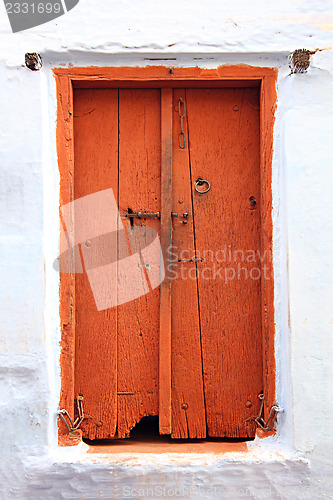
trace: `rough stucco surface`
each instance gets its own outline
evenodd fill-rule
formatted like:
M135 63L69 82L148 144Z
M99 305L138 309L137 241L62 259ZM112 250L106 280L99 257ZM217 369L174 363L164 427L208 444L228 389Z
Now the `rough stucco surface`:
M122 1L81 0L78 6L61 18L25 32L12 34L3 4L0 5L0 75L1 93L0 126L1 177L0 188L0 312L0 356L1 498L132 498L176 496L182 498L333 498L332 384L333 326L332 295L333 267L332 167L333 65L333 3L325 0L263 0L224 2L212 0L156 3L150 0ZM57 448L56 414L60 391L59 352L58 277L51 266L58 250L58 202L59 184L55 139L56 96L52 68L69 65L144 65L151 64L210 67L242 63L279 68L278 101L274 137L273 196L277 382L277 401L284 411L279 417L277 436L252 443L247 454L207 455L96 455L92 460L85 445L69 450ZM288 54L297 48L320 49L312 56L308 73L290 75ZM34 51L40 53L44 62L42 71L33 72L24 67L24 53Z

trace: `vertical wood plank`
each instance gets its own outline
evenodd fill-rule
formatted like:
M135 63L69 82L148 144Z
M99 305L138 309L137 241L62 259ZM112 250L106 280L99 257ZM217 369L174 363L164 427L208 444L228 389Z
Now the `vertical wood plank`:
M202 262L198 262L200 312L203 354L203 369L207 416L208 435L212 437L253 437L256 427L246 419L258 413L259 405L258 394L263 390L262 355L261 289L260 273L262 252L261 229L261 198L259 148L259 89L249 89L187 89L187 100L191 169L193 182L200 177L211 182L211 190L205 194L193 193L196 242ZM255 198L255 204L251 205L250 198Z
M171 434L171 426L171 282L170 271L166 262L165 268L166 272L166 276L160 287L160 339L159 362L159 428L160 434ZM172 202L172 89L164 87L161 91L161 237L160 235L162 251L165 260L167 259L168 253L168 249L172 244L172 222L171 218Z
M172 269L172 437L177 439L184 438L206 438L206 424L202 364L200 320L198 297L198 285L196 276L197 262L177 262L181 260L195 259L196 252L194 226L194 219L192 209L192 193L189 160L188 133L185 115L184 120L185 146L182 150L179 145L179 136L181 121L178 110L178 103L180 98L185 99L185 89L173 89L173 174L172 178L173 212L178 213L178 217L173 219L172 253L170 257ZM187 219L183 217L183 213L188 213Z
M81 393L84 398L84 412L92 418L84 420L81 426L84 438L98 439L115 437L117 418L117 322L116 308L97 311L92 289L89 283L87 273L75 274L75 397ZM75 156L74 199L78 199L87 195L111 188L116 199L118 188L118 89L75 89L74 94L74 140Z
M60 297L61 339L61 353L60 360L62 385L59 406L66 409L73 419L74 413L74 383L75 335L75 278L73 274L60 274ZM74 152L73 129L73 91L70 78L66 76L58 76L57 81L58 107L57 114L57 143L58 159L60 178L60 207L65 204L73 201ZM68 431L64 423L59 418L59 445L69 445L68 435Z
M264 391L265 399L265 417L269 414L270 409L272 405L276 404L275 395L275 376L276 368L274 350L274 333L275 329L274 310L274 293L273 254L273 234L272 211L272 166L273 144L273 130L275 118L274 114L276 106L276 75L265 76L262 80L260 95L260 134L261 138L260 145L261 196L261 201L263 209L261 212L263 257L262 268L266 269L270 277L268 281L262 273L261 285L263 348Z
M137 255L138 247L144 248L147 242L147 235L144 228L154 228L158 233L160 224L159 219L132 219L131 223L124 215L130 208L133 212L141 211L154 212L160 211L160 159L161 155L160 130L160 89L119 89L119 210L122 217L122 223L126 227L131 256ZM118 330L118 414L117 437L122 438L128 437L132 428L144 417L158 414L159 291L159 287L150 291L148 286L148 292L132 300L131 289L125 290L127 301L117 306ZM140 281L146 288L150 271L149 264L139 262L128 272L129 282L134 286ZM119 233L118 242L119 251L118 262L119 268L124 260L123 237ZM136 237L135 228L143 231Z

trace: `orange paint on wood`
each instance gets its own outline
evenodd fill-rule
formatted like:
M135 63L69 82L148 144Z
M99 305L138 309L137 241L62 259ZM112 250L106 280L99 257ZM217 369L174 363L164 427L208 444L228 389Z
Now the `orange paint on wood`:
M165 87L182 87L186 80L186 87L192 89L186 91L188 108L189 140L190 150L181 151L185 156L180 158L180 153L175 154L175 163L179 162L181 173L177 172L174 179L174 189L183 191L184 202L188 200L190 189L188 174L191 178L194 212L192 209L193 222L189 219L186 229L186 233L174 230L174 239L182 244L192 247L200 248L208 242L215 242L218 238L216 229L211 221L215 217L222 222L219 211L218 198L222 205L230 203L232 220L239 229L243 223L244 229L248 227L245 220L240 224L235 215L242 211L240 201L243 195L237 194L233 202L231 194L226 193L227 187L223 185L223 174L231 183L232 189L236 190L235 180L230 180L230 173L221 172L217 169L215 160L219 159L221 152L215 144L212 151L204 148L200 152L198 144L205 138L205 143L212 139L214 144L221 139L226 139L219 127L213 127L208 115L214 116L217 112L208 100L208 107L211 106L211 111L206 113L201 109L195 109L199 102L207 106L207 100L201 97L206 91L193 90L195 87L238 86L261 86L260 117L260 169L261 191L258 196L260 201L260 210L250 212L254 213L260 213L260 217L252 215L249 234L244 240L235 238L235 242L244 241L249 237L252 245L251 235L255 235L255 228L261 227L260 242L264 249L272 249L271 191L271 168L274 110L276 95L275 87L276 71L269 68L253 68L245 66L229 67L224 66L215 70L204 70L197 68L176 68L170 73L168 68L153 67L143 68L91 68L59 69L55 70L57 80L58 102L58 124L57 135L59 166L61 178L61 204L66 203L72 200L74 195L73 190L73 121L72 87L96 86L107 87L127 87L131 86L160 87L162 94L162 100L170 102L171 89L163 89ZM177 343L181 346L181 335L173 325L173 364L172 395L174 399L172 410L172 421L174 436L185 437L187 432L192 437L200 435L204 426L203 421L204 414L202 389L205 388L206 404L210 398L209 409L207 416L208 430L210 435L224 435L223 432L231 436L248 435L253 435L254 429L244 427L242 408L245 393L237 398L242 402L236 401L236 407L232 406L231 400L235 396L236 378L240 383L245 370L240 370L241 374L236 373L233 361L238 352L241 356L241 366L244 366L243 353L257 351L249 341L253 336L245 337L244 321L239 317L237 321L244 325L238 329L232 337L230 328L227 336L234 349L227 362L225 356L220 359L223 353L221 339L212 336L212 331L222 323L216 316L216 311L220 306L223 311L227 324L231 324L231 315L236 314L227 307L227 300L222 298L217 293L216 305L212 308L210 297L211 292L206 286L205 280L199 279L199 302L194 294L193 287L189 286L187 295L193 309L193 320L188 320L191 324L189 340L190 348L187 343L184 349L184 361L182 366L181 358L174 349ZM75 300L76 293L75 287L80 282L71 275L61 275L60 302L60 309L62 324L62 349L61 354L62 380L61 407L66 407L73 417L73 408L74 398L79 387L78 382L74 381L79 364L76 358L76 369L74 374L74 357L75 341L74 330L76 305ZM272 278L261 283L261 295L262 323L262 349L260 349L259 335L255 336L255 345L262 352L263 362L260 361L262 355L257 356L257 364L263 363L264 370L261 375L261 380L265 395L266 411L275 401L274 329L273 288L272 261L265 257L264 263L268 265ZM171 429L170 424L171 419L170 392L171 388L170 375L171 364L169 361L171 353L170 346L170 335L165 335L164 340L166 350L160 348L160 378L163 373L164 383L160 384L160 432L170 433ZM121 412L122 418L121 436L126 435L133 424L143 414L154 413L154 405L158 403L154 395L147 397L143 396L151 381L142 385L143 389L139 396L120 396L124 398L132 398L132 402L125 402L124 411L119 412L119 396L118 400L118 419ZM193 182L196 176L202 176L201 168L207 168L210 164L211 171L218 180L221 191L225 195L225 200L215 197L211 205L205 207L205 203L197 200L193 191ZM254 299L258 294L258 290L247 287L243 289L233 285L233 295L239 314L241 302L243 305L246 294L249 298L247 305L253 305ZM85 422L83 429L86 435L99 437L106 436L111 436L114 431L114 421L112 416L108 416L109 420L105 428L95 432L92 421ZM171 136L171 127L166 120L168 115L172 116L174 124L176 114L162 105L161 125L162 129L161 138ZM168 304L169 291L165 296L166 302L161 298L161 318L164 317L166 327L162 327L162 331L168 332L168 326L170 306L166 307L162 304ZM166 147L166 155L162 154L162 198L161 203L163 208L163 172L166 172L165 183L168 177L167 168L171 169L170 155ZM223 385L219 371L214 381L214 366L211 362L213 358L225 373L229 373L229 378L226 385L229 389L229 393ZM193 380L198 377L197 382L191 386L186 371L189 363L190 353L194 353ZM246 89L236 90L227 89L227 93L236 92L242 92L249 97L249 105L256 108L257 104L253 98L255 90ZM258 143L253 142L253 136L249 130L244 135L252 140L247 153L245 150L245 156L251 152L259 163L259 159L253 148L258 148ZM238 113L242 112L247 119L257 113L258 109L247 109L242 100ZM124 377L126 387L135 381L141 384L140 376L129 377L127 368ZM197 320L199 308L201 317L201 348L203 355L202 360L199 351L198 325ZM185 410L179 411L179 403L185 393L190 399L192 404L182 403L189 406ZM173 293L180 298L185 295L175 282ZM238 139L234 123L226 135ZM84 338L76 341L76 352L78 357L82 344L85 342ZM256 375L251 386L254 393L259 385L259 379ZM198 357L203 364L204 379L202 384L200 379L201 375ZM167 219L163 217L162 207L161 225L165 224L164 231L167 236ZM158 294L155 290L148 295L154 304L154 296L158 301ZM135 359L126 355L122 359L130 368L130 359ZM256 372L255 362L251 362L249 366L249 372ZM84 187L89 177L78 181L84 191ZM64 425L60 423L59 430L60 435L66 432ZM135 310L143 319L146 315L140 308ZM101 175L96 178L103 179L105 175L105 169L101 168ZM200 121L206 125L201 128L195 115L200 116ZM148 131L148 149L153 142ZM177 302L174 310L179 312L182 308ZM128 148L132 147L132 135L128 140ZM123 186L125 190L131 184L125 180ZM255 323L252 319L249 324L252 332ZM239 346L239 339L245 339L244 346ZM226 91L218 90L211 90L219 95ZM104 181L99 185L97 180L98 189L103 189ZM241 147L237 146L236 156L240 154ZM254 179L250 174L248 188ZM143 360L139 352L134 345L134 351ZM159 190L152 184L153 194ZM255 402L249 413L254 414ZM144 373L153 374L155 369L149 370ZM125 198L131 194L129 189L127 194L123 199L126 206ZM229 223L228 235L233 232ZM166 191L164 206L168 203ZM218 108L221 112L221 99L218 99L220 103ZM108 374L109 380L114 380L113 376ZM213 314L206 315L209 308ZM167 143L162 141L162 150ZM105 161L101 153L100 158L101 162ZM118 350L123 341L118 341ZM228 145L229 153L232 153L232 148ZM208 217L208 228L204 223ZM154 321L154 313L151 317L152 325ZM117 317L119 322L119 314L120 308L118 308ZM155 123L153 117L148 123ZM131 305L131 318L134 311ZM75 190L75 199L79 192ZM165 109L165 115L163 120L163 109ZM161 297L163 288L165 284L161 286ZM140 187L140 193L143 188L143 183ZM121 175L118 181L121 185ZM201 263L197 264L199 271ZM258 318L257 310L254 316ZM140 360L138 366L143 366ZM113 396L110 401L113 406ZM91 92L95 95L95 91L82 91ZM131 130L135 134L135 127ZM137 401L141 401L140 408ZM80 334L76 333L77 340ZM180 320L179 325L184 326ZM251 167L246 174L251 172ZM175 227L180 230L180 225ZM188 264L193 267L193 262ZM141 408L142 403L146 408ZM90 413L85 408L86 414ZM195 111L191 115L191 109ZM218 120L222 116L218 114ZM124 165L124 173L127 167ZM110 187L108 181L106 187ZM122 198L119 195L119 203ZM201 216L199 212L203 208ZM193 240L196 234L196 242ZM152 345L155 345L152 337ZM119 376L119 365L117 371ZM222 117L222 122L226 119ZM245 129L249 126L245 124ZM174 144L176 139L174 134ZM175 143L173 147L175 153ZM146 207L150 212L150 207ZM173 211L177 211L174 206ZM155 347L152 352L156 352ZM92 388L95 383L91 383ZM213 192L212 188L210 198ZM186 413L186 417L182 412Z
M254 437L254 426L245 421L259 410L258 394L263 390L262 367L261 294L260 288L261 256L259 134L259 104L258 89L188 89L186 93L190 165L193 182L199 178L208 180L212 186L208 193L201 194L194 190L193 198L194 223L196 239L196 249L203 262L198 262L198 296L200 311L204 383L207 418L207 429L209 437ZM251 205L250 198L257 200L255 207ZM208 187L204 184L199 190Z
M69 432L60 435L58 441L59 446L77 446L82 440L82 431L79 429L75 431Z
M163 256L166 261L165 266L166 277L160 286L160 329L159 333L160 337L159 362L159 430L160 434L170 434L172 429L171 424L171 279L170 272L167 260L168 256L168 249L172 243L172 223L171 219L172 201L172 89L161 89L161 142L162 146L161 165L161 245Z
M91 416L82 423L83 436L91 439L113 437L116 431L117 421L117 312L115 308L98 311L87 274L75 274L75 397L82 394L85 414ZM75 89L74 94L74 142L75 158L74 181L74 200L112 187L116 199L118 191L118 91L113 89L108 90L98 89ZM94 244L88 249L82 244L85 253L93 251Z
M263 345L263 374L265 402L264 404L265 416L267 418L271 407L276 404L275 387L275 351L274 347L275 335L274 306L274 286L273 255L272 193L272 169L274 116L276 105L277 96L276 91L276 73L272 73L264 76L261 83L260 102L260 161L261 183L261 199L262 207L261 214L262 236L263 266L265 266L270 277L270 280L262 279L261 293L262 317Z
M169 256L172 267L172 394L172 438L206 438L206 426L205 403L203 382L200 325L197 283L195 279L197 262L178 262L178 260L188 260L194 257L195 245L194 222L192 202L192 181L189 160L186 95L185 89L176 89L173 94L173 212L179 215L173 219L172 252ZM181 119L179 115L179 99L185 100L185 114L183 119L184 133L184 149L179 148L179 135L181 128ZM184 111L184 106L181 104L181 115ZM184 218L184 213L189 215Z
M277 73L275 69L270 68L254 67L246 65L224 65L213 70L196 67L188 68L170 68L160 66L134 67L96 67L58 68L54 70L54 74L59 77L66 76L72 81L74 86L82 87L86 88L90 86L98 87L98 86L111 88L112 87L118 88L131 86L132 87L143 85L146 87L151 86L160 87L187 87L196 86L203 87L209 85L221 87L228 86L237 86L241 85L246 86L260 86L260 82L266 77L276 77ZM199 82L205 82L204 86Z
M74 367L75 333L74 325L75 319L75 282L73 274L60 274L60 282L59 297L60 301L59 308L61 324L61 356L60 360L61 370L61 381L62 379L59 407L67 409L72 419L74 418ZM73 138L73 95L71 81L66 76L57 78L57 97L58 101L57 116L57 144L58 160L60 176L60 206L73 200L74 151ZM59 433L59 444L62 444L61 437L66 436L68 432L66 427L62 420L58 417ZM59 218L59 226L62 225Z
M158 414L158 391L159 375L158 371L159 341L159 289L157 288L145 295L117 307L118 339L117 343L118 355L118 413L117 434L119 438L128 437L131 429L144 416ZM118 204L121 216L130 209L134 212L159 212L161 208L161 144L160 89L119 89L119 195ZM134 227L152 227L159 231L160 221L155 219L131 219L132 227L128 219L122 218L129 234ZM141 235L139 245L145 246L145 237ZM146 280L146 275L142 275L141 279Z

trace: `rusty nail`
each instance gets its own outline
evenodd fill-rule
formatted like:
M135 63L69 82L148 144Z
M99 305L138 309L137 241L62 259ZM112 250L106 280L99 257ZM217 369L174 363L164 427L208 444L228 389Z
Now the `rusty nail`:
M97 428L98 427L101 427L103 425L102 422L101 423L100 421L96 423Z
M246 407L249 408L252 406L252 402L251 401L247 401L246 403Z
M187 220L183 220L182 222L183 224L187 224L189 222Z
M238 105L235 105L233 108L234 111L238 111L239 109Z
M181 204L185 201L183 199L179 199L179 203Z
M185 410L189 409L188 408L188 404L184 403L182 405L182 409Z
M88 247L91 245L91 241L89 240L88 239L85 243L85 246Z

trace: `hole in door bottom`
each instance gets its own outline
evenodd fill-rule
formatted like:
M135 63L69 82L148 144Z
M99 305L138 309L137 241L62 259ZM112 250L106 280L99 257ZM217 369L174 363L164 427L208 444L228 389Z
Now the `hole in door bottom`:
M247 441L251 441L255 438L213 438L209 437L204 439L173 439L168 435L159 435L159 416L146 416L141 419L130 432L130 437L123 439L95 439L97 440L82 439L85 443L93 447L104 446L122 445L137 444L139 445L147 443L154 443L158 444L167 443L171 444L202 443L243 443Z

